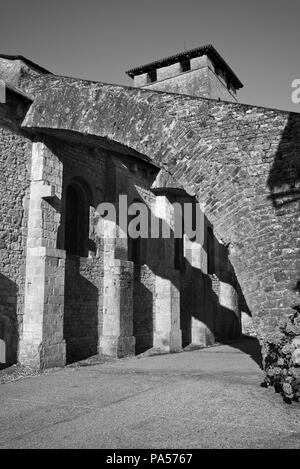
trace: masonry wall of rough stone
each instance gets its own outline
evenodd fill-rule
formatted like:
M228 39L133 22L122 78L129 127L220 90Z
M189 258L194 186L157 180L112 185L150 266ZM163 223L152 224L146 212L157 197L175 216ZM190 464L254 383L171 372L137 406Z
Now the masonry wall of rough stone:
M201 68L201 69L184 72L174 77L164 79L161 81L151 83L144 86L147 89L169 92L170 93L177 93L191 95L195 96L210 97L209 68Z
M43 331L43 341L40 345L40 366L43 368L48 368L65 365L66 361L66 347L63 338L63 332L64 310L62 306L64 302L65 266L65 259L57 256L57 251L53 249L53 255L49 249L44 260L44 276L41 283L45 283L44 290L44 300L47 304L44 308L43 323L42 327ZM37 265L33 267L32 275L38 276L41 272L40 259ZM38 302L38 297L35 301Z
M150 192L149 188L153 179L153 166L135 160L125 155L119 155L113 152L62 142L56 145L56 150L63 162L64 168L64 176L62 206L62 221L59 238L59 246L64 249L65 211L66 188L75 179L84 180L92 195L92 200L90 209L89 250L89 258L67 255L66 259L64 337L66 341L67 360L72 361L97 353L98 343L102 333L103 313L104 243L97 230L98 219L97 208L100 203L106 201L112 201L117 205L119 195L127 195L129 204L134 201L139 200L150 206L154 195ZM146 267L137 265L134 271L133 287L134 295L134 325L135 333L139 336L137 350L139 349L141 341L151 342L150 335L153 304L153 290L154 275L151 271L145 272ZM115 240L115 258L127 260L127 240ZM145 296L145 288L148 294Z
M201 139L195 147L189 162L184 162L184 154L189 150L188 137L182 145L187 145L183 151L179 151L176 167L170 162L173 167L175 177L190 181L192 188L205 206L205 212L213 224L218 237L229 249L230 259L234 267L236 276L252 313L258 330L262 331L272 328L282 314L287 314L291 305L297 301L296 293L299 276L298 258L299 254L298 190L299 184L299 161L298 157L300 121L299 116L255 108L210 104L205 115L201 131ZM189 138L197 138L198 130L190 129Z
M38 78L30 84L30 90L37 98L35 103L30 109L23 124L24 128L42 127L58 130L63 128L108 139L131 148L165 166L189 193L196 196L215 228L215 236L228 249L238 284L243 292L249 311L253 316L257 330L263 332L273 327L280 317L289 313L290 305L298 301L299 281L299 237L298 208L299 180L299 114L234 103L229 103L164 93L157 93L151 90L130 88L56 77ZM22 84L26 92L28 80Z
M88 129L89 133L111 139L132 148L164 165L189 193L195 195L202 205L207 217L214 226L216 239L229 250L229 257L239 284L258 331L262 332L274 327L280 317L289 313L291 305L298 301L297 294L299 287L299 224L298 220L299 168L299 142L300 116L296 114L253 106L158 93L149 90L133 89L100 84L92 85L101 98L94 107L92 119L81 111L90 106L89 97L90 84L76 81L76 87L68 80L69 92L64 94L66 79L56 79L55 87L40 95L38 108L31 108L24 125L34 126L36 120L45 119L44 126L58 128L63 126L78 132L82 129ZM66 107L62 95L72 105L72 122L65 112ZM55 104L55 112L51 112L51 103Z
M147 265L135 265L134 270L133 299L133 332L136 341L135 350L137 354L145 351L153 347L153 342L155 306L155 276L151 270Z
M68 363L94 355L98 354L98 343L101 332L102 308L101 304L103 283L103 258L80 258L77 256L67 256L66 262L65 281L65 301L64 324L64 338L66 341L66 357Z
M21 86L24 79L30 81L40 76L41 72L33 67L24 63L22 60L11 60L6 58L0 57L0 71L1 79L8 83L16 87Z
M140 264L134 264L133 269L133 334L135 338L135 353L141 353L153 347L154 320L155 308L155 269L152 267L158 252L151 250L151 238L140 240ZM150 191L150 187L154 179L153 167L141 162L135 162L133 167L128 163L122 178L124 183L126 180L126 192L128 196L128 204L139 201L144 203L149 209L149 217L155 201L155 195ZM129 253L127 249L127 259ZM130 243L129 239L126 243Z
M52 150L40 140L32 144L29 205L28 203L28 224L26 246L26 269L24 309L22 337L20 341L18 358L22 364L38 367L59 366L65 364L65 344L63 338L64 276L65 266L65 252L56 248L56 235L60 222L59 203L61 199L62 187L62 163Z
M102 299L103 295L103 277L104 273L103 260L103 244L95 231L95 226L97 222L95 211L99 203L105 200L105 154L101 151L93 153L92 149L83 145L76 145L62 141L57 147L57 151L63 163L63 191L61 208L62 220L58 242L60 247L64 249L64 238L66 219L66 189L76 179L87 185L87 190L91 192L90 219L88 250L90 257L83 257L67 254L66 258L65 281L64 328L64 338L66 342L66 354L67 362L85 358L98 353L98 344L101 331L101 325L103 309Z
M0 128L0 172L1 176L0 193L0 312L0 338L5 344L5 355L2 359L3 365L8 365L16 362L19 336L22 332L22 321L24 301L25 267L25 255L27 228L27 200L28 196L31 158L31 141L6 129Z

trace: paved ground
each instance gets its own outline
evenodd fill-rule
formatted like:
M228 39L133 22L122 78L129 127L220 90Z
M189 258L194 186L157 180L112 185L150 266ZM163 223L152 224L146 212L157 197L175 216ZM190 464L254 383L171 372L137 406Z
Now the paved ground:
M68 368L15 382L0 385L0 448L247 448L300 448L300 406L296 404L288 405L283 403L282 399L270 389L261 388L262 373L254 359L258 358L253 347L249 340L232 346L225 345L203 350L188 351L183 353L130 359L84 367Z

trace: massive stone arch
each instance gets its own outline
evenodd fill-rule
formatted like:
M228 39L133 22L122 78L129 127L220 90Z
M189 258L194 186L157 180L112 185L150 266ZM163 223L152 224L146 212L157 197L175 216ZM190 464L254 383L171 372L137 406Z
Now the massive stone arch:
M211 223L218 240L228 247L237 278L242 288L249 306L261 331L271 328L281 315L289 312L290 305L296 301L295 290L299 276L299 267L297 263L297 240L299 236L298 212L299 158L296 151L300 146L300 116L296 114L246 105L84 81L47 75L23 85L35 98L23 122L23 129L29 132L39 132L57 134L66 132L75 134L84 140L94 138L105 147L121 149L125 147L138 155L144 155L172 174L173 178L181 184L189 194L196 196ZM284 180L276 177L279 159L286 170Z

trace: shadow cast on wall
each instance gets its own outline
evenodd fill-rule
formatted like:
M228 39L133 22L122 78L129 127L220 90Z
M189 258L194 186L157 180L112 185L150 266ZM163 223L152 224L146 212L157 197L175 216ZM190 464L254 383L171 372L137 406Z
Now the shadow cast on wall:
M272 202L275 209L280 209L287 205L300 201L300 114L290 113L286 126L284 130L271 167L267 183L270 193L269 198Z
M90 260L82 258L78 256L67 255L66 259L65 278L65 298L64 321L64 338L66 342L66 359L68 364L98 354L98 349L99 332L98 327L98 312L99 292L98 288L83 275L84 266L87 266Z
M218 290L220 282L232 286L237 293L239 307L251 317L251 314L229 259L227 246L221 245L214 236L213 242L220 254L221 260L219 264L227 267L219 269L216 274L205 274L202 270L191 265L186 259L183 267L178 268L179 284L174 282L174 276L170 273L171 269L162 262L157 262L157 258L166 260L166 243L164 239L151 239L147 241L151 245L147 252L156 251L156 258L149 256L145 259L143 265L134 265L133 321L134 333L136 337L136 353L140 353L153 346L154 303L153 290L144 280L144 265L155 275L167 279L181 290L183 300L181 304L181 326L183 333L183 344L191 343L191 323L195 320L204 324L216 337L219 342L232 340L240 336L240 321L235 312L219 302ZM99 300L101 296L101 286L88 280L89 276L83 273L80 257L66 256L64 337L67 345L67 361L71 362L97 353L97 349L100 331L99 322ZM102 200L93 202L94 209ZM127 252L120 256L126 261ZM141 196L137 193L132 195L133 199ZM175 236L169 226L171 238ZM87 265L91 259L86 259ZM192 203L197 203L195 198ZM205 224L209 224L205 218ZM203 250L207 250L206 244Z
M180 291L180 325L182 332L182 338L183 348L193 343L192 326L193 322L204 325L220 343L227 343L241 337L241 321L237 311L242 311L251 318L251 313L230 261L228 248L219 242L213 234L212 242L218 255L218 267L214 273L206 274L199 268L194 267L185 257L183 263L174 258L172 267L170 270L170 260L166 258L166 244L171 240L159 239L142 240L148 244L146 251L148 255L142 255L144 265L135 265L134 270L134 334L136 338L136 353L142 353L153 346L154 303L152 291L146 287L145 282L142 278L145 273L145 267L155 275L171 281ZM231 286L236 293L236 307L233 311L219 301L219 295L220 283ZM149 223L155 219L161 223L161 232L170 232L170 239L174 242L174 232L164 220L158 219L153 213L149 214ZM248 351L255 361L260 364L259 353L259 344L257 340L256 347L246 348L242 344L240 348L243 352ZM174 283L174 275L170 272L178 267L179 283ZM204 250L208 256L208 243L205 239ZM185 194L192 203L196 204L197 200ZM204 226L210 226L209 222L204 215ZM164 265L163 261L167 261L168 266ZM170 201L175 201L171 196ZM151 255L155 251L155 256ZM252 344L256 341L253 339Z
M218 266L213 274L206 274L197 268L193 267L186 261L186 270L191 269L192 273L191 283L188 287L186 294L187 297L192 298L198 297L195 302L196 308L192 304L191 299L187 304L184 300L181 309L181 325L183 341L183 346L187 346L192 342L191 331L191 324L194 318L206 325L213 334L217 343L224 344L229 344L233 347L250 356L257 365L262 369L262 362L261 347L257 338L248 336L242 334L241 312L245 313L249 318L252 318L252 314L248 306L240 285L237 278L233 267L229 258L229 250L225 245L220 243L213 234L213 243L217 252L219 253ZM231 286L236 293L236 308L232 309L220 302L220 282L227 285ZM204 247L207 253L208 246L205 242ZM205 225L209 226L207 219L205 218ZM184 304L188 305L188 309L184 308Z
M142 353L152 348L153 346L153 293L142 281L142 272L144 268L142 265L136 264L134 265L133 284L133 334L135 337L135 350L136 354Z
M295 251L296 271L296 278L291 282L290 289L300 295L300 261L297 255L299 248L299 243L297 246L297 236L299 239L299 226L300 198L300 114L294 113L290 113L273 161L269 174L267 185L270 193L268 197L272 202L278 216L288 214L295 215L291 219L291 228L288 234L291 248Z

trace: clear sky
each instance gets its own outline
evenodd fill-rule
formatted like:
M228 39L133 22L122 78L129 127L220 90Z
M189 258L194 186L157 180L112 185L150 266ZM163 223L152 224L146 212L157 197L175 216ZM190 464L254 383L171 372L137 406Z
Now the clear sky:
M241 102L261 105L300 112L300 104L293 104L291 100L291 82L296 78L300 78L300 0L122 0L0 0L0 52L6 54L21 54L40 64L54 73L112 83L131 85L132 81L123 73L129 68L156 60L183 50L186 42L187 49L211 43L225 59L244 84L239 96Z

